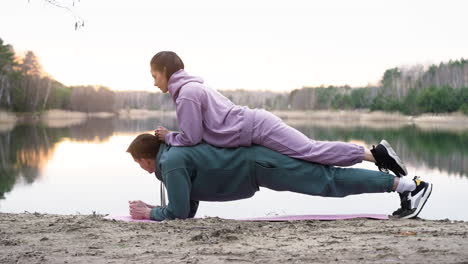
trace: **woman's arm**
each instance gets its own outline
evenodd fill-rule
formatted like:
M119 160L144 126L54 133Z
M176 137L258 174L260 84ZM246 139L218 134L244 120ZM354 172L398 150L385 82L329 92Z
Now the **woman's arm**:
M197 144L201 142L203 137L203 120L201 107L200 103L194 101L190 99L184 98L178 100L176 109L177 113L177 118L179 126L181 132L171 132L166 134L165 139L166 143L172 146L192 146Z

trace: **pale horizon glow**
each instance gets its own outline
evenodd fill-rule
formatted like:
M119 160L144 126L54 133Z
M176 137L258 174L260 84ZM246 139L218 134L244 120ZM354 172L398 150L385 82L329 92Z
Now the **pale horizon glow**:
M154 86L149 70L149 61L156 52L163 50L173 50L181 56L189 73L203 78L207 85L219 90L234 89L288 91L306 86L335 85L365 86L378 83L386 69L403 66L436 64L468 57L468 36L466 32L465 14L468 9L468 2L461 0L402 1L374 0L289 1L243 0L232 2L210 0L192 1L185 0L177 1L142 0L135 1L85 0L76 3L74 10L85 20L85 26L75 32L73 17L67 11L38 0L3 0L0 4L0 37L5 43L13 45L17 52L32 50L39 58L44 70L58 81L68 85L103 85L115 90L135 90L158 91Z

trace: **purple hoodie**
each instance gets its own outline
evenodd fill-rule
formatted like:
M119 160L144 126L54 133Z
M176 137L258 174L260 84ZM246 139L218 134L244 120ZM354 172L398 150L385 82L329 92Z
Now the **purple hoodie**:
M209 144L220 147L227 147L250 146L252 141L252 134L254 114L254 110L244 107L235 105L231 101L215 90L205 86L201 78L188 75L185 71L181 69L173 74L168 81L168 90L176 105L177 118L179 127L182 132L174 132L168 133L165 137L165 142L172 146L191 146L200 143L202 140Z

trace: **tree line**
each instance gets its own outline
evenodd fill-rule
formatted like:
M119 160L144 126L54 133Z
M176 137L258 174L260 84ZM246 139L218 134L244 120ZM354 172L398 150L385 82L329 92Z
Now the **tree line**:
M248 106L252 108L264 108L268 110L297 110L364 109L390 111L399 111L405 114L418 114L427 112L440 113L460 111L468 115L468 60L462 59L428 67L420 65L403 68L393 68L385 71L379 85L362 87L338 86L304 87L288 92L278 93L266 91L253 91L239 90L219 91L236 104ZM18 56L11 45L5 44L0 38L0 109L16 112L39 112L51 109L60 109L84 112L115 112L121 109L134 108L156 110L174 110L174 105L169 95L157 92L131 91L116 92L105 86L66 86L55 80L44 72L35 54L31 51L26 52L24 56Z
M11 45L6 44L0 38L0 109L15 112L41 112L50 109L62 109L66 110L87 112L114 111L115 97L115 92L106 87L100 86L66 86L59 82L44 72L36 55L31 51L27 51L24 56L18 56Z

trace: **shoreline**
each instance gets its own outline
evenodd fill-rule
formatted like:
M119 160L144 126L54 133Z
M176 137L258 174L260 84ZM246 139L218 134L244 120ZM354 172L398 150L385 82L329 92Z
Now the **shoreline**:
M407 116L397 112L367 111L311 111L299 112L277 111L273 112L291 126L298 126L313 122L314 125L325 127L340 127L344 128L357 127L366 127L374 129L396 129L413 125L425 131L440 130L456 132L468 130L468 116L460 113L454 113L441 115L425 114L417 116Z
M309 111L272 111L272 113L283 119L283 121L293 126L307 125L311 123L318 126L335 127L367 127L376 129L395 128L400 128L409 125L414 125L424 130L438 130L459 131L468 130L468 116L460 113L442 114L438 115L432 114L424 114L417 116L406 116L396 112L388 112L376 111L372 112L364 110L340 111L333 111L323 110ZM94 113L75 112L56 109L52 109L42 113L15 113L0 111L0 132L12 130L16 124L23 123L41 123L48 127L56 127L56 128L73 126L85 122L90 118L116 118L130 120L135 120L160 117L165 117L176 118L176 111L169 111L138 109L122 109L115 113L102 112Z
M28 263L35 262L58 263L127 263L131 262L148 263L328 263L332 262L351 263L462 263L468 262L468 222L461 221L416 219L410 220L395 219L385 220L374 220L360 219L329 221L247 222L214 218L178 220L148 223L132 223L107 220L98 215L56 215L32 213L14 214L0 213L0 263Z

